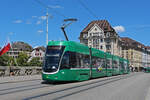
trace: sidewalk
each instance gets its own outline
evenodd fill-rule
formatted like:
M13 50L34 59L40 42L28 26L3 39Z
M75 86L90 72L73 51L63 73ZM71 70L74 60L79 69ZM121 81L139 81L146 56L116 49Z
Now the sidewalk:
M42 80L41 75L27 75L25 76L10 76L4 77L0 77L0 84L9 83L21 82L25 81L38 80Z

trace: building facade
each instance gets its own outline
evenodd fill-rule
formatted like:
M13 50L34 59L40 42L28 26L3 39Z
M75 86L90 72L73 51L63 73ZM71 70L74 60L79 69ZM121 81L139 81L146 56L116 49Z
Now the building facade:
M123 37L122 39L121 37L122 43L122 56L120 57L122 57L129 60L130 62L130 66L131 66L137 71L139 71L143 69L143 61L147 58L144 58L145 54L144 56L143 51L144 45L134 40L127 37Z
M150 67L150 46L146 46L146 67Z
M119 36L111 26L107 20L96 20L98 21L93 21L88 24L83 30L80 34L79 40L80 38L80 43L87 45L87 46L101 50L105 52L111 53L111 54L119 56L121 55L121 43L120 38Z
M18 42L16 42L12 43L11 48L7 53L9 57L10 56L14 58L18 58L20 52L21 54L22 52L25 53L30 57L31 56L31 52L33 48L28 44L20 41Z
M41 46L43 47L38 47L34 48L32 52L31 53L31 57L30 56L29 61L33 59L32 58L39 57L40 61L42 62L44 58L45 52L45 47Z
M148 53L146 47L144 47L142 53L142 65L145 69L147 66L147 55Z

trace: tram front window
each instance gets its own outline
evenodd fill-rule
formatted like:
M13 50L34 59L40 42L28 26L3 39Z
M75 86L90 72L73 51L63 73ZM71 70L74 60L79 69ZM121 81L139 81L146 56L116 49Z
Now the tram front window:
M44 72L56 72L58 69L60 59L64 49L64 46L48 46L46 52L44 66L43 68Z

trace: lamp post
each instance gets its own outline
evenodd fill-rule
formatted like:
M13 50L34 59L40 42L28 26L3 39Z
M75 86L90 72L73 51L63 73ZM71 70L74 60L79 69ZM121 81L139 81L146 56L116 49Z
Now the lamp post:
M48 9L47 7L46 19L46 45L48 45L48 15L49 17L48 13Z
M47 6L46 18L46 45L48 45L48 40L49 42L48 37L48 20L49 16L50 18L54 17L48 13L48 8Z

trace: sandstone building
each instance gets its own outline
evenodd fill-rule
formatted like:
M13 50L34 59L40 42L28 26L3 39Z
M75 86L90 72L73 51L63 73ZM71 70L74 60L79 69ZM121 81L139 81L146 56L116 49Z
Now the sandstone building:
M96 20L91 22L84 28L80 34L79 40L80 38L80 43L84 44L90 47L98 49L103 51L106 52L119 56L121 55L121 43L119 35L118 35L112 27L107 20Z

